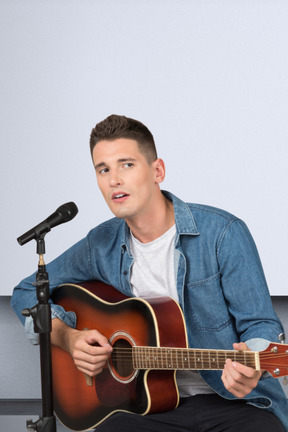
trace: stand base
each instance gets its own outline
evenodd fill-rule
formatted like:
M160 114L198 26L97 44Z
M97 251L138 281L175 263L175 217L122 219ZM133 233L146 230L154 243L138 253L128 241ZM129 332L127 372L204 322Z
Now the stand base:
M56 432L56 420L55 416L51 416L53 417L40 417L35 423L31 420L27 420L26 425L27 430L28 432L32 432L32 430L39 432Z

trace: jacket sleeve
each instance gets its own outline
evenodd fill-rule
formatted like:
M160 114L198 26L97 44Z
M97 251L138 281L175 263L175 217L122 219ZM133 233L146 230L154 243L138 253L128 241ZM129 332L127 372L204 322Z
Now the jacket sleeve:
M241 341L245 342L249 341L252 348L254 345L253 340L258 338L276 342L280 333L284 331L282 325L274 311L262 266L255 243L247 227L243 221L238 219L229 223L223 232L217 250L223 292L230 312L234 318L237 331L240 336Z

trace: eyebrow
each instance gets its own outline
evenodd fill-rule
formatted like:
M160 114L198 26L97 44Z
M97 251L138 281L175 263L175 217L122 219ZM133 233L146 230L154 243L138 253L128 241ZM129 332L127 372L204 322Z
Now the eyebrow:
M119 163L128 162L130 161L135 162L136 160L137 159L130 157L126 157L128 158L121 158L116 161ZM104 162L100 162L100 163L95 165L95 168L96 170L104 166L105 166L109 165Z
M97 164L94 166L96 170L101 167L107 165L103 162L102 162L98 164Z

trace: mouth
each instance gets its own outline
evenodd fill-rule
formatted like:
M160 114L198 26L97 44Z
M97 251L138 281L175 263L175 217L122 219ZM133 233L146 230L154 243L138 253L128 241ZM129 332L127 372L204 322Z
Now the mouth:
M126 200L130 195L125 193L126 192L117 192L113 193L112 197L112 201L117 202L122 202Z

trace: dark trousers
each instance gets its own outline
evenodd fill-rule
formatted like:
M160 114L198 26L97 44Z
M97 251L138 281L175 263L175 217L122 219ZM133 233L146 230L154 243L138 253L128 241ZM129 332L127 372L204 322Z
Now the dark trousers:
M247 404L243 401L232 401L226 400L215 394L199 395L182 399L177 409L168 412L152 414L144 416L122 412L116 413L107 419L96 428L96 432L204 432L277 432L284 432L284 428L280 422L275 416L264 409L260 409Z

